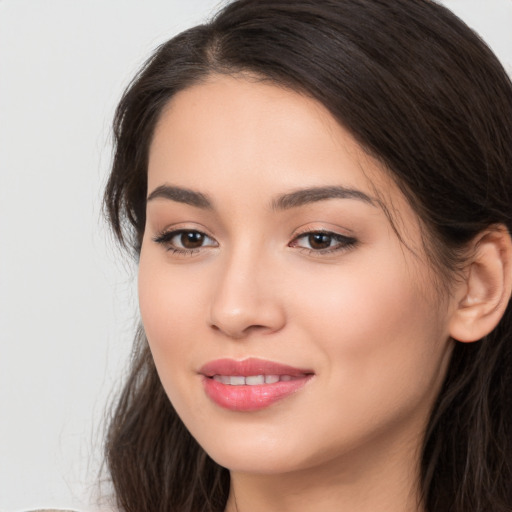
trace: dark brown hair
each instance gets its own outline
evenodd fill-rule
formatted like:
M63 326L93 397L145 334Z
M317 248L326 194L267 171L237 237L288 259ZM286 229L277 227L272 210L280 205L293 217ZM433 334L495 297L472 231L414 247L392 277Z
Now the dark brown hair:
M236 74L244 72L309 95L322 103L365 149L384 164L423 222L434 267L440 272L454 273L462 250L481 230L498 223L512 229L512 85L502 66L478 36L447 9L427 0L236 0L225 7L211 22L188 30L159 47L123 95L114 120L115 156L105 195L106 212L116 236L138 256L144 231L147 184L148 150L159 114L175 93L214 74ZM422 457L422 487L425 506L429 512L507 512L512 511L512 315L510 303L500 325L483 340L470 344L456 344L446 379L429 420ZM229 472L212 461L185 429L160 384L142 329L135 343L131 372L114 412L106 442L106 457L120 508L128 512L223 512L229 491Z

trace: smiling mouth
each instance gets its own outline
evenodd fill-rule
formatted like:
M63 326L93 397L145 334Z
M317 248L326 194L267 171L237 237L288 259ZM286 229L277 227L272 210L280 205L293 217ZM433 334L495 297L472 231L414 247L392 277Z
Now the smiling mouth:
M314 375L313 371L293 367L279 363L255 358L250 358L240 361L229 359L221 359L210 362L203 366L199 372L202 377L203 387L208 398L215 404L222 408L237 412L247 412L256 411L267 408L275 403L293 395L304 387Z

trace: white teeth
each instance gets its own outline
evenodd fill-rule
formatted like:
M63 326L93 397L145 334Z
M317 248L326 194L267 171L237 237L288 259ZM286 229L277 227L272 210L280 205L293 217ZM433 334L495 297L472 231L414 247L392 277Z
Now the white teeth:
M248 377L240 376L235 376L215 375L211 378L216 381L226 385L240 386L243 385L257 385L272 384L276 383L280 381L290 381L294 379L294 377L287 375L264 375L246 376Z
M249 376L245 378L245 381L246 385L261 385L265 383L265 376L263 375L258 375L256 376Z

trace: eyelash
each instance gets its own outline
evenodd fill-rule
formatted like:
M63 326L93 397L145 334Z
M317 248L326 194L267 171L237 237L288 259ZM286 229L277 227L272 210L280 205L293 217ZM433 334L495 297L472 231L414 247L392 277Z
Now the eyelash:
M201 246L197 248L192 248L178 247L172 244L172 241L175 237L186 234L192 235L191 234L203 236L206 239L212 240L216 243L213 239L206 234L198 230L190 229L177 229L179 230L165 231L153 238L153 241L164 246L166 250L174 254L186 256L187 255L193 255L205 247L216 246L214 245Z
M289 245L291 247L296 247L300 250L312 255L322 255L345 251L353 247L357 244L357 239L326 230L312 229L314 230L308 230L301 233L296 236ZM337 242L334 246L321 249L315 249L297 246L299 240L318 235L329 237L333 241Z
M358 241L354 238L325 230L308 230L297 235L287 246L294 247L302 251L312 255L318 255L329 254L348 250L356 245ZM161 233L152 239L154 242L164 246L166 250L174 254L185 256L194 254L206 247L216 247L217 242L202 231L190 229L179 229ZM198 235L214 242L214 244L205 245L195 248L178 247L172 244L172 240L176 237L186 235ZM320 235L330 238L330 242L334 241L338 242L334 246L320 249L316 249L298 246L298 240Z

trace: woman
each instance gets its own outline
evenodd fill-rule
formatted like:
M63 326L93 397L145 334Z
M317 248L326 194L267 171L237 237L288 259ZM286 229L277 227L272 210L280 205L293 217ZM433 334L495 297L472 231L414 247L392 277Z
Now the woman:
M511 391L512 343L510 300L512 284L512 86L503 68L485 45L452 13L428 0L236 0L207 24L188 30L160 47L124 94L115 119L116 151L104 201L113 230L139 261L139 295L142 325L137 337L131 372L112 419L105 450L120 509L131 511L262 511L510 511L512 507Z

